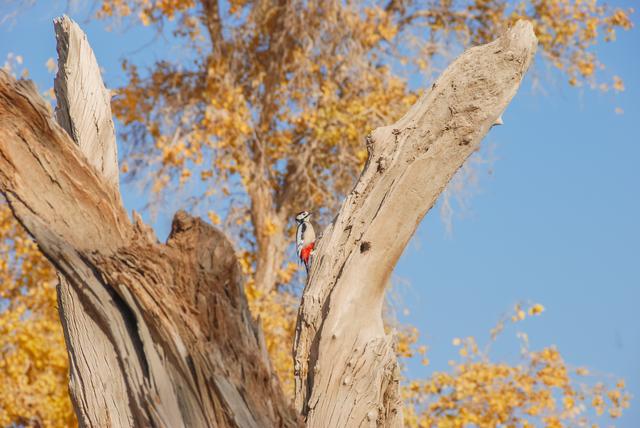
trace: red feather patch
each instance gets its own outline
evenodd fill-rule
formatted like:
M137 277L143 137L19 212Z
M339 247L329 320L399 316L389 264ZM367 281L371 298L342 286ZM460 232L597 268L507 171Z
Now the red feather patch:
M311 253L312 252L314 248L315 242L313 242L308 245L302 248L300 255L301 260L306 264L304 265L308 265L309 260Z

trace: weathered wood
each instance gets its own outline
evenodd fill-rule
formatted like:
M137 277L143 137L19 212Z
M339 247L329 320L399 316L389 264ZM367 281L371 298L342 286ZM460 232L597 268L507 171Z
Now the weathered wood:
M269 361L261 331L251 319L243 288L243 278L231 244L222 232L182 212L176 214L167 244L159 243L150 229L136 215L132 224L122 206L118 190L116 150L108 96L86 37L67 17L56 22L61 63L56 85L59 126L31 83L14 79L0 69L0 187L15 215L64 277L59 290L61 315L71 362L71 390L81 426L234 427L297 426L297 416L284 397ZM319 241L299 313L295 347L296 403L308 426L402 426L402 408L398 392L398 369L391 336L384 333L381 315L385 287L392 270L418 224L458 168L475 149L512 99L533 57L537 43L529 23L519 22L496 42L469 50L454 62L403 118L393 125L375 130L368 139L369 157L363 173L332 224Z
M111 96L103 83L99 66L85 34L70 18L64 16L54 20L54 28L56 37L58 56L58 69L54 84L57 105L55 110L58 123L64 128L86 156L92 166L98 170L107 183L118 189L119 175L116 139L110 104Z
M102 325L106 319L112 326L111 331L126 332L127 321L111 296L99 282L89 281L78 287L73 287L63 275L58 275L59 282L57 287L59 311L68 351L70 374L69 385L70 393L78 419L83 426L131 425L134 418L127 392L125 373L118 361L118 351L131 355L133 344L130 340L122 344L125 349L117 349ZM109 93L104 86L96 59L86 37L77 24L64 16L54 20L58 57L58 69L54 84L57 103L55 115L59 125L64 128L90 164L112 185L117 195L118 189L118 172L116 140L111 113ZM96 369L96 361L100 361L100 366L110 369ZM90 314L107 314L99 318Z
M478 149L483 137L498 119L516 92L534 56L537 42L530 23L521 21L494 42L468 50L449 66L433 85L403 117L392 125L376 129L367 139L369 154L366 165L356 185L344 202L334 222L325 230L316 250L309 281L304 291L297 324L295 349L296 407L305 416L308 427L344 426L402 426L402 407L398 394L397 364L393 347L393 338L385 333L381 313L386 285L396 263L424 215L433 205L451 178L471 153Z
M105 91L99 75L87 77L98 69L84 35L67 17L55 24L65 37L59 37L61 56L67 64L76 64L76 68L61 65L56 88L62 99L57 116L73 139L52 118L51 111L30 82L18 81L0 70L0 189L17 217L66 280L60 288L60 309L70 358L72 395L81 426L144 427L252 427L297 425L296 416L282 392L268 359L262 333L252 320L244 294L242 273L229 240L218 230L184 213L177 213L166 245L158 243L152 231L137 216L132 224L122 206L117 187L117 164L110 155L115 153L115 138L109 130L108 99L95 95ZM96 127L95 132L84 126L87 119Z

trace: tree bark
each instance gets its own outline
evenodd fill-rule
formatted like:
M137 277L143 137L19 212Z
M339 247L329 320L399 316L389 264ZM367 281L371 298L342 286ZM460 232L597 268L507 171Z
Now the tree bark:
M71 392L81 425L92 427L247 427L298 426L298 417L285 398L269 361L262 333L251 318L244 293L242 273L230 243L221 231L182 212L176 214L167 243L162 245L136 214L132 223L122 205L118 189L116 148L108 96L86 37L67 17L56 22L61 67L56 82L58 124L30 81L17 81L0 69L0 188L14 213L64 279L59 287L60 309L71 364ZM385 288L394 266L425 213L431 208L451 177L475 149L512 99L535 53L536 41L530 23L519 22L495 42L469 50L453 63L402 119L390 126L377 129L367 139L369 156L365 169L334 221L320 238L299 312L295 343L296 407L309 427L402 426L402 407L398 391L399 377L392 336L385 333L381 316Z
M0 70L0 187L14 213L65 279L60 286L60 311L68 347L71 369L71 391L81 426L148 427L228 427L297 426L297 418L283 394L269 360L262 334L251 318L244 293L242 275L231 244L220 231L184 213L177 212L167 244L159 244L150 228L135 215L132 224L123 208L117 188L117 163L108 94L103 86L94 56L80 29L66 17L56 22L61 63L56 85L59 108L57 116L64 129L52 120L51 112L30 82L15 80Z
M381 313L385 289L396 263L424 215L433 205L451 178L471 153L477 150L483 137L496 122L516 92L536 50L537 40L529 23L521 21L494 42L468 50L448 67L433 85L403 117L392 125L376 129L367 139L368 160L356 185L344 202L335 220L324 232L317 246L308 283L304 291L297 324L295 348L296 408L305 418L308 427L344 426L402 426L402 408L398 391L398 371L392 336L385 333Z

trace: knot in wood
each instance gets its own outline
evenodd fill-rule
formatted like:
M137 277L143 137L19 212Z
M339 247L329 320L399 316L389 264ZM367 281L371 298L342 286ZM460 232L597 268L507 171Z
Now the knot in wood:
M460 143L458 144L461 146L465 146L469 145L472 141L473 140L469 137L463 137Z
M368 412L366 416L368 421L372 421L377 420L377 412L378 411L372 410Z
M374 143L375 142L370 132L365 138L366 145L368 149L371 149L371 147Z

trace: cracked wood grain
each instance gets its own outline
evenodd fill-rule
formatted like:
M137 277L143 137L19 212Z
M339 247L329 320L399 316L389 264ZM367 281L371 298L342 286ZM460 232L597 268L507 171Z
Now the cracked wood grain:
M433 205L449 181L471 153L478 149L484 136L500 117L517 90L534 56L537 42L530 23L521 20L494 42L470 49L453 62L407 113L394 124L376 129L367 137L368 159L359 180L344 202L335 220L324 232L317 246L308 283L304 290L296 329L294 370L296 378L295 405L305 418L308 427L340 426L402 426L402 407L398 392L398 369L391 335L385 333L381 314L385 289L395 265L422 218ZM364 242L368 251L360 251Z
M59 98L58 123L31 83L16 80L0 70L0 189L16 215L63 277L59 291L60 308L71 365L71 390L81 426L226 427L298 426L300 421L281 391L267 355L262 333L251 318L243 288L243 277L231 244L221 231L182 212L176 214L167 244L160 244L149 227L135 214L132 222L123 208L118 190L117 159L108 96L86 37L67 17L56 22L61 65L55 88ZM500 117L518 87L534 56L536 41L529 23L519 22L495 42L466 51L397 123L377 129L367 139L369 159L359 180L319 242L298 317L295 348L296 406L309 427L340 426L402 426L402 408L398 391L399 376L392 335L385 333L381 315L384 293L391 272L422 217L431 208L449 180Z
M0 192L5 196L13 212L60 274L59 306L70 362L70 390L81 427L235 427L298 426L298 419L282 391L268 358L262 333L251 317L244 292L244 280L232 245L221 231L183 212L177 212L166 245L158 242L152 230L134 213L132 223L122 205L118 188L116 151L108 95L85 35L75 23L65 17L55 22L61 63L55 86L59 102L57 121L31 81L17 81L0 69Z

